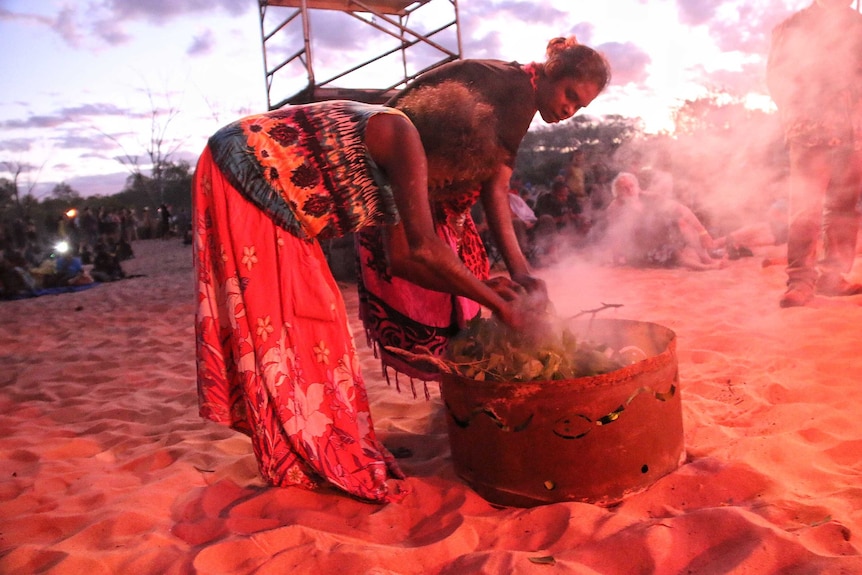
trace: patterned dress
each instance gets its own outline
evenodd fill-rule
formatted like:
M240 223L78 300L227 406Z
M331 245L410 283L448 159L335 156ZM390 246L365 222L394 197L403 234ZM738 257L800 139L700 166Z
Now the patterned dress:
M194 256L197 278L196 350L200 416L249 434L262 477L275 486L295 485L312 488L325 481L359 498L383 502L403 496L386 481L403 476L376 436L344 303L316 238L344 235L372 223L395 223L398 218L391 190L365 151L364 136L368 119L378 113L397 113L388 108L338 101L292 107L243 119L220 130L209 141L194 173Z

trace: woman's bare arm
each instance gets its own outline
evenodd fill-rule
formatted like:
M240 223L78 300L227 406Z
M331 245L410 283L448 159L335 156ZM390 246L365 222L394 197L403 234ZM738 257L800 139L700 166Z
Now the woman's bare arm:
M436 235L427 190L427 162L419 135L407 118L392 114L379 114L370 119L365 136L370 155L386 174L393 189L395 201L401 218L401 223L386 229L386 247L392 274L426 288L467 297L489 308L508 324L517 325L521 324L520 312L500 295L473 275L449 247Z
M511 278L531 292L537 292L547 295L546 287L540 279L533 277L527 260L521 249L512 224L512 215L508 197L512 168L502 163L494 177L482 185L481 198L490 230L494 240L503 257Z

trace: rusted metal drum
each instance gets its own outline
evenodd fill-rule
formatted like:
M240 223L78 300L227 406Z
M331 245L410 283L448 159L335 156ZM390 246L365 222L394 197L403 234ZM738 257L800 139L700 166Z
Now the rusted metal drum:
M498 505L524 507L572 500L608 506L648 486L680 465L684 452L681 400L674 331L653 323L615 319L596 319L573 324L573 332L618 349L632 345L644 351L645 358L608 374L558 381L499 383L480 381L447 373L441 381L441 392L447 412L447 425L455 471L483 498Z

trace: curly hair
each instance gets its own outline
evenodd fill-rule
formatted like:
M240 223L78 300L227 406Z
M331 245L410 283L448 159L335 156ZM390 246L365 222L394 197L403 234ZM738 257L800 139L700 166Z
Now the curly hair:
M610 83L611 75L611 68L605 57L597 51L578 42L575 36L553 38L548 44L546 50L546 61L543 66L544 73L551 80L557 80L567 76L593 83L602 90Z
M406 114L418 131L429 162L445 168L447 179L480 181L490 177L504 154L497 138L496 119L492 106L481 100L479 96L464 84L454 81L448 81L435 85L424 86L411 91L398 101L397 108Z

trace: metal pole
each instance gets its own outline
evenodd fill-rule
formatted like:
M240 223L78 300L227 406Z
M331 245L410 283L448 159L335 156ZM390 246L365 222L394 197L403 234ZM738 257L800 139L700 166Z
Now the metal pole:
M408 74L408 70L406 50L405 23L405 16L399 14L399 36L401 48L401 53L403 73L403 77L406 79Z
M458 6L458 0L452 0L454 6L455 20L455 26L457 42L457 46L458 58L461 59L463 58L462 45L462 41L460 27L460 22ZM859 0L857 0L858 5Z
M264 74L266 94L267 108L271 110L270 87L271 84L268 72L268 68L266 50L266 35L264 27L264 23L266 10L267 7L266 0L259 0L259 8L262 52Z
M313 57L311 48L310 35L311 35L308 8L306 0L302 0L301 5L303 28L304 44L306 55L306 65L309 81L310 94L314 95L315 83L315 78L313 68Z

